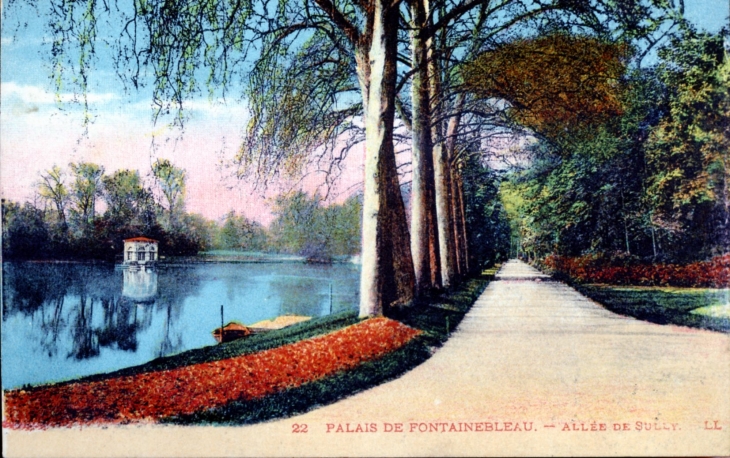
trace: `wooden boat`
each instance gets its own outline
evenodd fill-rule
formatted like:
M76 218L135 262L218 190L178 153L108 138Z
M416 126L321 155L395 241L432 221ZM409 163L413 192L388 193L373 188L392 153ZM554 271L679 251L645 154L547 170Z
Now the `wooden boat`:
M222 328L222 337L221 334L221 328L216 328L212 333L214 338L220 343L228 342L246 337L252 334L253 332L250 328L242 324L234 322L230 322Z

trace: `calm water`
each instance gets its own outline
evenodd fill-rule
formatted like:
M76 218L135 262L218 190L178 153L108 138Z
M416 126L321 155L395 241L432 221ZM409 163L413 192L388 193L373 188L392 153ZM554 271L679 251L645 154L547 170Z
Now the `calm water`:
M346 264L315 266L296 263L268 264L201 264L177 267L161 267L154 271L131 272L104 265L29 263L3 263L2 386L6 388L65 380L140 364L161 356L215 344L211 332L220 325L220 306L224 305L225 322L236 321L248 324L286 314L321 316L358 307L359 266ZM330 306L330 283L333 292Z

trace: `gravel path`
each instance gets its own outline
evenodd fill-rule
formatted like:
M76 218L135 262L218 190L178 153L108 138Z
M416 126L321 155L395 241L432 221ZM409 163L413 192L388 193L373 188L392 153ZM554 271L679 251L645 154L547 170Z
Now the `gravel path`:
M119 454L164 455L394 455L440 455L571 454L632 455L659 454L730 455L730 336L721 333L652 324L612 314L580 294L519 261L510 261L503 267L446 344L425 363L396 380L330 405L294 418L240 428L172 428L166 427L98 429L86 430L86 437L112 444L119 439ZM84 432L65 432L80 441ZM146 437L160 448L138 439ZM130 451L129 437L137 441Z

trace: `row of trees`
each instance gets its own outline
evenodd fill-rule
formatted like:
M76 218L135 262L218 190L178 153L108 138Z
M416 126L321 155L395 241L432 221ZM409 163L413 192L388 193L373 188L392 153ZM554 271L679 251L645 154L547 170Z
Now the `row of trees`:
M607 119L588 125L569 123L570 129L539 129L544 138L532 146L533 162L525 171L515 174L503 185L502 193L513 222L514 254L519 250L528 258L537 259L552 253L573 256L592 254L626 257L652 262L691 262L726 253L730 247L728 167L730 103L730 62L724 44L728 33L708 34L687 28L659 51L660 62L648 69L635 69L617 79L614 90L616 111Z
M464 89L462 66L486 51L515 40L553 32L584 33L605 40L619 40L649 48L683 8L665 0L593 0L581 2L558 0L463 0L430 2L426 0L281 0L275 5L259 0L205 1L146 1L112 7L92 0L72 5L60 0L52 1L52 57L59 87L70 78L84 87L94 53L99 17L109 14L123 16L103 23L123 25L114 44L119 76L136 86L143 82L144 65L151 67L155 102L164 110L198 93L201 70L208 69L209 91L225 93L241 75L247 83L246 94L252 113L238 159L242 174L254 175L263 185L276 176L297 176L307 165L318 164L332 176L351 144L365 141L365 170L362 231L361 315L379 314L395 305L405 304L431 290L450 284L469 269L464 187L466 157L479 151L484 137L492 134L495 124L504 124L503 104ZM402 196L394 143L405 136L410 145L412 178L410 228Z
M520 38L543 34L569 34L578 31L596 37L595 41L622 39L625 47L643 41L643 49L650 48L657 38L652 32L667 32L663 25L676 17L671 5L665 2L576 2L482 1L444 2L410 1L334 2L314 0L313 5L287 2L264 23L274 26L254 31L255 38L264 46L251 74L248 96L255 112L238 160L260 174L262 163L267 178L313 157L315 162L337 163L341 150L329 147L340 138L364 138L366 151L361 315L378 314L389 306L406 303L432 290L447 286L469 270L469 235L466 229L464 172L469 156L482 154L483 140L500 129L521 120L504 114L503 93L484 95L465 84L465 66L484 53ZM410 225L403 208L393 144L401 139L409 144L411 155ZM361 113L365 133L352 133L363 126L352 120ZM492 80L494 71L483 74L483 79Z

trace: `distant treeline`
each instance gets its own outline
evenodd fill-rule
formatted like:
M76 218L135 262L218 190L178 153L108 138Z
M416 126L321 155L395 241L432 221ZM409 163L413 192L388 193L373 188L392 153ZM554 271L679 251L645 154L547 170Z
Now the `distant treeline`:
M2 251L4 259L94 259L112 261L122 252L123 239L142 235L159 240L161 256L194 255L201 251L224 249L298 254L325 261L334 256L352 255L360 252L361 197L353 196L341 204L326 205L319 196L296 192L277 197L272 205L275 218L269 229L232 211L219 221L210 220L200 215L185 212L184 200L185 196L186 172L163 158L152 165L150 184L145 184L138 171L119 170L107 175L103 167L90 163L71 163L67 170L56 166L41 173L37 182L34 202L19 203L2 199ZM96 213L98 201L104 201L106 208L103 213Z

